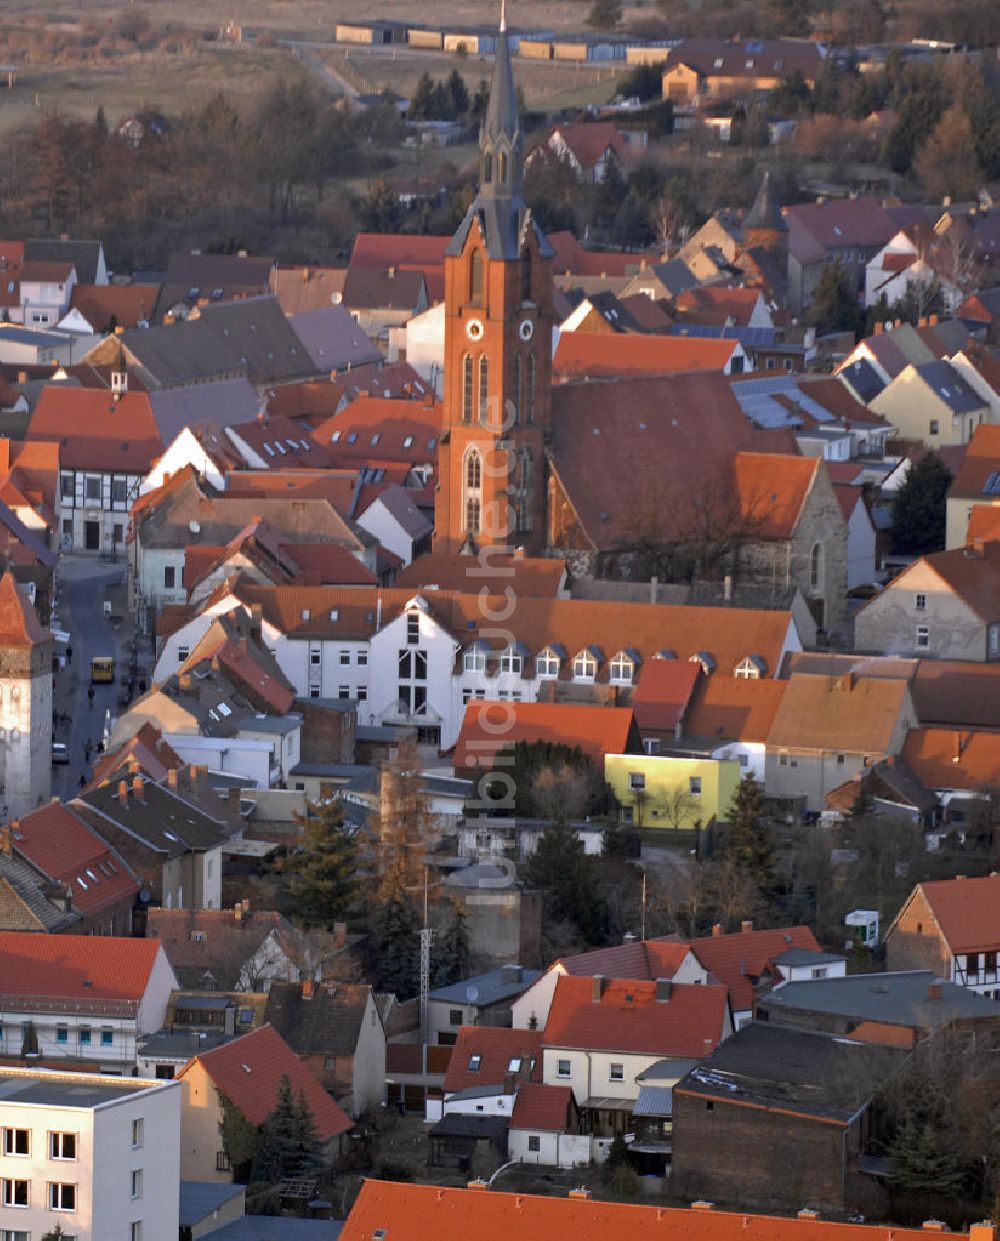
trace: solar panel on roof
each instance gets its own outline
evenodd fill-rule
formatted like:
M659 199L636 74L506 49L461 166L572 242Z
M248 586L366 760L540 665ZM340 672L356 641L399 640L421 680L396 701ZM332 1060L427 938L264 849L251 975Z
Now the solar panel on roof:
M1000 472L995 471L990 473L984 483L982 491L983 495L1000 495Z

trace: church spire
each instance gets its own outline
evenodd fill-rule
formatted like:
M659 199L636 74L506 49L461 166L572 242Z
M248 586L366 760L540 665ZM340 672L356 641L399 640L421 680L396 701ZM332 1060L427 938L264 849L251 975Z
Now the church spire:
M506 24L506 4L503 0L490 91L480 136L480 193L492 196L519 197L523 184L523 134L521 130Z

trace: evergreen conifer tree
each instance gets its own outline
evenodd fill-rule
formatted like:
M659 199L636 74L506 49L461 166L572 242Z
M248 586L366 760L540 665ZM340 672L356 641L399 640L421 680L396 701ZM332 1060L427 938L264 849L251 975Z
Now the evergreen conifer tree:
M346 830L343 806L338 801L322 805L310 804L304 817L298 820L303 825L304 851L294 857L295 874L291 885L297 920L307 928L331 929L334 923L343 920L353 910L358 894L358 851L356 841Z

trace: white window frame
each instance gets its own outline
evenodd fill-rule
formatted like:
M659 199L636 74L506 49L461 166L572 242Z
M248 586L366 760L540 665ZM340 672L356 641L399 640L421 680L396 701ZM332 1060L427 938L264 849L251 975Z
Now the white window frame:
M500 673L521 675L523 667L523 657L517 652L510 648L506 648L500 655L499 668Z
M546 648L536 658L535 664L536 678L541 679L558 679L561 661L550 648Z
M31 1158L31 1129L17 1126L3 1126L3 1144L2 1148L4 1157L11 1158ZM23 1135L26 1142L26 1148L23 1152L13 1148L16 1142L16 1135Z
M632 684L634 676L635 666L634 662L625 652L618 652L612 661L609 668L610 682L618 684Z
M30 1187L30 1178L1 1178L0 1183L0 1203L4 1208L15 1209L29 1209L31 1200ZM17 1195L16 1186L24 1186L24 1202L18 1202L14 1200Z
M60 1182L48 1182L48 1204L49 1210L62 1213L71 1213L76 1211L78 1200L78 1187L76 1183ZM72 1192L72 1206L63 1205L64 1194L67 1190Z
M48 1135L49 1141L49 1160L63 1162L76 1162L78 1158L79 1142L79 1135L72 1131L50 1131ZM65 1154L66 1139L72 1139L74 1153L70 1155Z
M930 647L930 625L918 625L916 629L916 648L920 650L928 650Z
M597 671L597 660L590 651L585 650L578 653L573 659L573 675L576 680L592 682L596 679Z
M484 673L486 668L486 653L482 648L476 647L471 647L465 651L463 665L466 672Z

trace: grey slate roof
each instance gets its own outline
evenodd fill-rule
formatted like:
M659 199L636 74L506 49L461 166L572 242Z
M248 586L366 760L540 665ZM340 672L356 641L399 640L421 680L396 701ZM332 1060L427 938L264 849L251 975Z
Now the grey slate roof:
M776 964L791 967L809 967L846 961L845 956L837 954L818 952L802 948L790 948L774 959Z
M838 376L861 402L867 405L882 391L885 385L873 366L866 359L858 359L838 372Z
M72 262L76 270L77 282L81 284L94 284L97 278L102 245L101 241L50 239L26 239L24 247L24 258L26 262Z
M192 1227L208 1217L227 1202L243 1193L245 1189L244 1185L181 1180L180 1185L180 1213L179 1224L181 1228Z
M383 361L383 355L356 323L349 311L340 304L290 315L289 322L307 350L317 370L328 372L371 363L378 364Z
M207 379L246 375L253 384L271 383L309 377L318 373L314 362L272 295L263 295L197 308L197 317L167 325L125 330L119 340L160 388L182 386Z
M196 427L210 420L223 428L253 421L262 407L262 403L253 386L245 377L228 379L152 391L149 395L152 412L164 445L169 445L185 427Z
M44 891L45 881L34 868L20 858L0 852L0 929L15 930L39 930L49 933L69 932L83 915L76 909L66 911L63 900L47 897ZM2 891L5 884L10 891Z
M482 1007L513 998L521 994L541 976L542 971L515 966L504 966L431 991L428 996L432 1000L465 1004L472 1003ZM472 987L476 988L477 996L476 1001L470 1001L469 992Z
M298 1055L352 1056L356 1051L370 988L362 985L317 986L311 998L303 998L301 984L273 981L269 990L265 1020L272 1025Z
M682 1092L726 1102L742 1103L763 1108L780 1107L793 1113L849 1124L907 1055L900 1049L752 1021L726 1040L675 1086L674 1098Z
M641 1085L637 1099L633 1109L633 1116L667 1117L672 1116L673 1106L673 1092L671 1087L667 1087L651 1085Z
M769 169L765 172L750 210L743 222L744 237L750 230L768 230L781 232L788 231L782 215L777 196L771 185Z
M955 414L969 413L984 408L986 401L976 393L952 365L948 361L938 360L920 365L915 368L919 376L951 410Z
M147 780L143 784L142 798L136 799L129 784L127 806L118 801L118 784L112 783L89 790L82 799L75 799L70 803L73 810L101 835L106 834L108 821L148 848L172 858L190 850L198 851L216 848L230 833L222 820L210 818L195 806L164 787Z
M783 983L760 1001L760 1006L777 1014L782 1010L822 1013L924 1030L936 1029L955 1020L995 1019L998 1015L996 1003L967 989L939 978L931 971L907 971L854 975L838 978ZM930 999L929 993L930 984L940 985L940 999Z
M416 504L406 489L397 484L392 484L384 489L377 497L407 535L414 541L427 536L433 529L433 524Z

